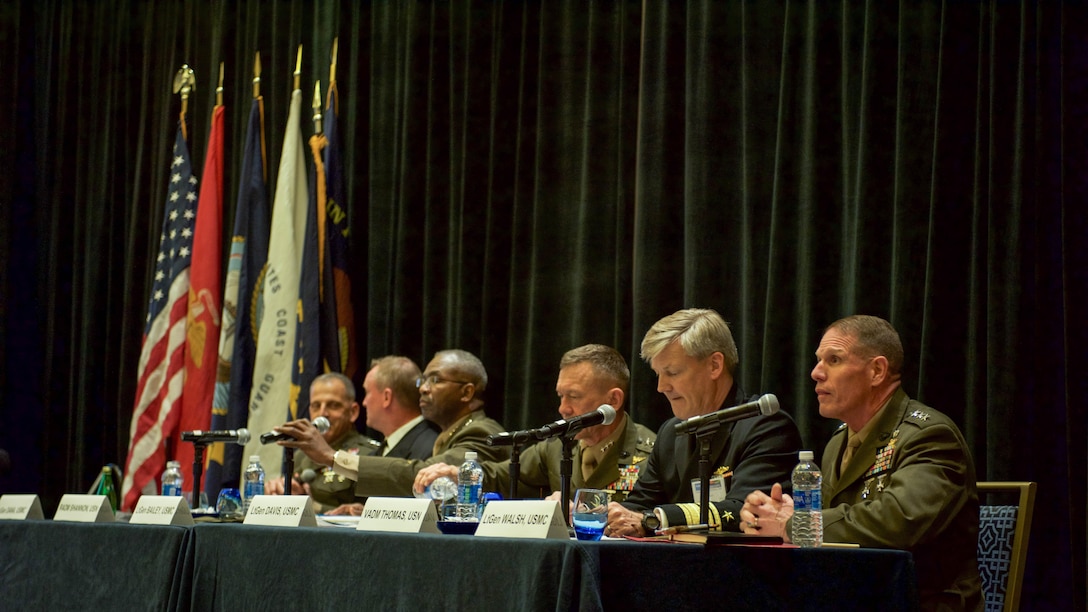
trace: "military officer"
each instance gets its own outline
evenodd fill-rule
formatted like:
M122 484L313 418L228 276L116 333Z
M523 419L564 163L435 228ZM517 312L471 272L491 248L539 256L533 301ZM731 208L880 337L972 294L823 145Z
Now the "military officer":
M817 363L811 372L822 416L844 421L824 449L821 467L824 541L849 542L863 546L905 549L914 553L921 609L981 610L983 603L977 561L979 507L974 466L964 438L954 422L945 415L908 397L901 387L900 374L904 355L899 335L889 322L876 317L855 315L830 324L816 352ZM759 490L749 495L741 512L745 532L779 535L789 542L793 510L792 499L775 484L768 495Z
M567 351L561 359L556 391L559 398L559 415L565 420L595 411L602 404L611 405L618 413L612 424L587 427L576 433L577 446L572 450L574 467L571 477L571 495L577 488L596 488L613 490L615 499L623 499L633 487L641 468L652 449L656 435L648 428L633 421L623 409L630 375L624 358L613 348L598 344L590 344ZM560 464L562 457L562 441L558 438L552 438L526 448L520 455L518 497L538 497L552 493L558 500L561 484ZM483 462L486 489L508 495L510 480L510 460L500 462ZM438 476L456 477L458 467L446 464L436 464L423 468L416 476L414 488L420 492Z

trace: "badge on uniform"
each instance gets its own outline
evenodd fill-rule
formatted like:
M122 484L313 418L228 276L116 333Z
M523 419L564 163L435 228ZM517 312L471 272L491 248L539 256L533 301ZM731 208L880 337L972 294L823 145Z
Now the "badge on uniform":
M715 474L709 478L709 500L712 502L722 502L726 499L727 493L727 488L724 477L720 474ZM694 500L701 500L701 481L698 477L691 480L692 491Z

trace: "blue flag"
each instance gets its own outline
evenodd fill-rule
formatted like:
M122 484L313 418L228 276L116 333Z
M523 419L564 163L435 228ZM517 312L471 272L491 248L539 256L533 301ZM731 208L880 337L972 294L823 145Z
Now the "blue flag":
M263 123L263 98L257 98L253 102L248 123L224 295L222 326L219 342L219 356L211 425L213 430L246 428L256 346L256 323L253 318L261 291L259 281L267 259L270 225L265 174ZM209 461L205 490L213 504L221 487L239 487L243 462L242 447L232 444L214 444L209 449Z

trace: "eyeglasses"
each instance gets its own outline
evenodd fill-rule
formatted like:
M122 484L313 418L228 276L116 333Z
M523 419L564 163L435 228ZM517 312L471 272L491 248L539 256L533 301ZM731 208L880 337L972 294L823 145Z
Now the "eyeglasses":
M432 375L424 377L420 377L415 380L417 388L421 388L425 385L433 387L440 382L446 382L460 384L470 384L470 382L443 378L437 375Z

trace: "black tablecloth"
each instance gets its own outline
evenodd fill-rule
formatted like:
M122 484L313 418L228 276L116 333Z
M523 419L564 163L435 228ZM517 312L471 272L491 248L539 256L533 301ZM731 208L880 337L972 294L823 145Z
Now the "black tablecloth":
M192 531L182 527L135 525L118 523L94 524L46 521L0 521L0 610L175 610L188 593L189 583L179 571L179 560L188 557L187 545Z
M279 528L205 523L188 528L114 524L86 524L45 521L0 522L0 609L226 610L231 611L366 609L397 610L465 609L526 610L788 609L792 610L915 609L917 600L913 560L907 552L865 549L800 549L789 547L703 547L699 545L616 541L590 542L360 532L344 528Z

